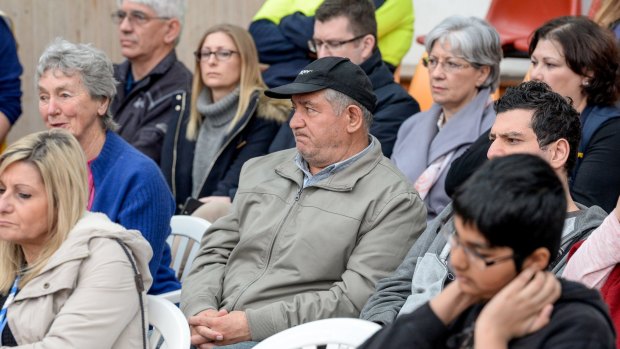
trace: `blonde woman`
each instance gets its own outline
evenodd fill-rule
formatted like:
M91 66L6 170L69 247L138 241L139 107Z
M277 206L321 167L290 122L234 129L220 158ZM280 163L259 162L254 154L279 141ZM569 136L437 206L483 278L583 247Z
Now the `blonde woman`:
M231 24L219 24L208 29L199 42L195 53L196 63L192 89L191 108L181 119L173 120L168 129L163 149L161 167L180 208L189 196L198 199L204 203L195 214L212 221L227 213L237 188L242 165L250 158L266 154L270 143L282 122L286 120L291 105L286 101L273 100L262 95L266 87L261 77L257 53L253 40L245 29Z
M148 266L153 251L139 232L127 230L109 220L104 214L86 212L88 198L86 161L79 142L66 130L51 130L28 135L10 146L0 158L0 302L3 306L0 315L1 347L10 346L45 348L139 348L143 346L145 327L141 299L152 282ZM144 288L138 289L134 278L139 272Z
M603 0L600 8L593 17L593 21L605 28L608 28L613 31L617 39L620 40L620 1L614 0Z

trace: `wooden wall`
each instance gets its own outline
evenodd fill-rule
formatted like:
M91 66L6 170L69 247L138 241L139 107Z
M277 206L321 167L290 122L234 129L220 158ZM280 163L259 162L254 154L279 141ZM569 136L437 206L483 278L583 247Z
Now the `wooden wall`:
M56 37L62 37L73 42L88 42L105 51L114 62L121 62L123 58L120 53L117 30L109 15L116 9L116 0L0 0L0 9L13 18L19 45L19 55L24 71L22 78L23 95L22 100L23 113L9 135L9 143L26 134L45 129L44 125L38 113L36 91L34 81L34 72L38 58L49 42ZM177 55L193 71L193 58L192 53L203 32L212 25L226 22L236 24L247 28L254 14L262 4L264 0L188 0L188 5L183 33L177 49Z

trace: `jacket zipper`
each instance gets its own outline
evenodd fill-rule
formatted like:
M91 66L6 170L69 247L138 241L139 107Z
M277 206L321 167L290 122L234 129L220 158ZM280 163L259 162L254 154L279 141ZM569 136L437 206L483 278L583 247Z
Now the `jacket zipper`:
M171 178L171 184L173 196L176 198L176 165L177 159L178 143L181 126L183 121L183 117L186 105L186 97L187 93L183 92L182 96L181 108L178 119L175 134L173 152L173 157L171 169L172 169Z
M241 297L249 287L262 278L266 273L268 268L269 268L273 252L275 246L275 242L280 233L282 228L289 217L289 216L292 211L297 205L302 193L303 189L303 184L295 195L295 199L293 204L289 208L276 230L276 232L270 243L269 252L265 266L262 272L253 280L242 289L231 304L231 309L235 309L236 305Z

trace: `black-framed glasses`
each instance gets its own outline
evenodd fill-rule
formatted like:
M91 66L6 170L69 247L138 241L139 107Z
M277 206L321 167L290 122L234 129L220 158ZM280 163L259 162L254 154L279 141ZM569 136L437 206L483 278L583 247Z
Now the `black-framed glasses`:
M208 61L212 54L215 56L216 60L221 61L226 61L231 58L233 54L239 54L238 51L229 50L225 49L214 51L195 51L194 54L197 62Z
M429 70L433 70L440 66L444 72L450 73L467 68L475 65L467 63L460 63L456 62L451 59L448 59L444 61L440 61L438 58L432 57L424 57L422 60L424 66L428 68Z
M478 251L463 244L458 235L454 232L450 234L447 234L449 243L452 249L457 248L461 248L464 252L468 259L472 264L478 265L482 265L485 267L489 267L502 262L515 259L516 255L514 254L503 256L498 257L490 259L480 254Z
M308 41L308 47L311 52L316 53L324 46L326 48L330 50L336 50L348 43L350 43L360 39L364 37L369 34L363 34L348 40L339 41L329 40L325 41L316 39L312 39Z
M112 13L111 17L114 23L118 24L122 23L125 18L128 18L129 22L133 24L142 25L147 23L152 20L158 19L159 20L168 20L172 18L168 17L162 17L150 16L143 12L139 11L132 11L128 12L121 10Z

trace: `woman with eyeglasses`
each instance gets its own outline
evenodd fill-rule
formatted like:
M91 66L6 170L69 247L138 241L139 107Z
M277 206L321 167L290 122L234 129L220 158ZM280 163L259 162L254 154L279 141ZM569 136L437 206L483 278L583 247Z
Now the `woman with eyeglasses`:
M192 86L191 106L181 119L171 121L164 142L161 167L180 208L189 197L199 199L203 204L194 214L212 222L228 212L237 189L241 168L248 159L266 154L269 146L281 123L285 121L290 110L290 102L270 99L262 93L267 88L261 77L257 53L253 40L245 29L231 24L219 24L208 29L199 42L195 53L196 63Z
M428 58L424 61L429 71L431 93L434 102L430 110L413 115L400 127L392 156L392 160L415 186L421 197L425 201L428 212L428 220L433 219L449 203L450 199L444 188L445 179L452 160L458 158L482 133L490 128L495 118L491 94L499 86L499 66L502 55L498 32L481 18L454 16L444 20L427 35L425 42Z

